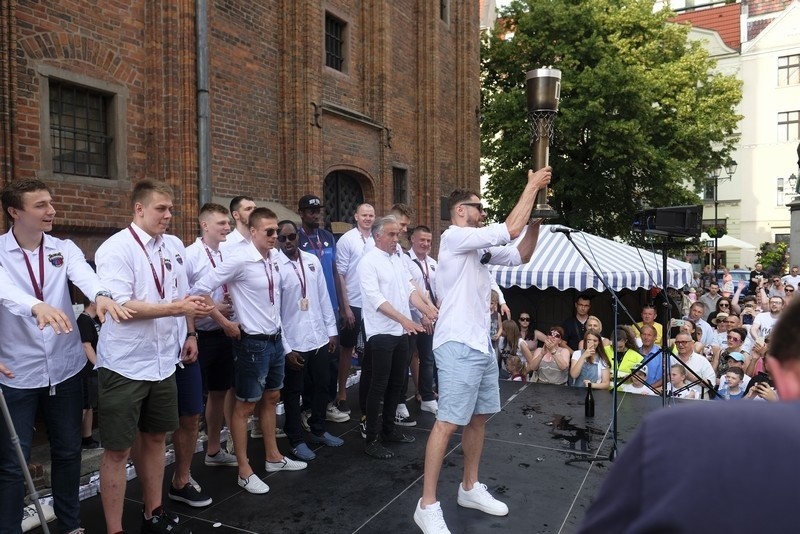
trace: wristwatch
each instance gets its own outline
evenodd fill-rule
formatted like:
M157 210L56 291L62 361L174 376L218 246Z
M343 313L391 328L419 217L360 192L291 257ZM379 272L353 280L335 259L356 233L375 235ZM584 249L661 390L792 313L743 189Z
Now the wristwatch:
M113 299L113 296L111 292L106 290L101 290L96 293L95 298L102 296L108 298Z
M198 336L198 332L194 331L192 332L187 332L187 339L190 337L195 337L197 340Z

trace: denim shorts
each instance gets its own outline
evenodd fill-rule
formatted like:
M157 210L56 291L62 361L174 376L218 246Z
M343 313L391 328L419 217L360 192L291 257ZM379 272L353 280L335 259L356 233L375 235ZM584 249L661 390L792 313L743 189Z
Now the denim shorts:
M438 376L439 395L437 420L462 426L468 424L474 414L492 414L500 411L500 404L498 367L494 355L478 351L462 343L450 341L436 348L434 353Z
M235 395L238 400L246 402L258 402L265 391L276 391L281 389L283 385L285 356L281 340L262 340L251 337L246 337L242 339L233 341Z

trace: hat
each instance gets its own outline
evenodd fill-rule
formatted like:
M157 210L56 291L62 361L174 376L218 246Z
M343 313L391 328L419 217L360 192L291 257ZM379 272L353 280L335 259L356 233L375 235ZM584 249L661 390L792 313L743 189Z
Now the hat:
M728 354L728 358L730 359L734 359L740 362L744 362L746 360L745 359L744 355L740 352L732 352Z
M719 312L716 316L711 322L715 326L721 321L728 318L730 314L723 312Z
M301 197L299 201L298 209L302 210L312 208L322 208L323 206L321 200L318 196L312 195L306 195Z
M642 373L645 375L645 379L647 377L648 373L648 369L646 365L644 365L634 370L637 373Z

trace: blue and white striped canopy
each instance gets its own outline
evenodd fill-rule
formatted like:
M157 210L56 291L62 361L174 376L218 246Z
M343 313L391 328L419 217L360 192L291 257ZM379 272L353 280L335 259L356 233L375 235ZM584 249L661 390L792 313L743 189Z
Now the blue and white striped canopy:
M522 288L535 287L542 289L549 288L605 291L603 283L592 271L563 233L552 233L550 229L564 227L543 225L540 231L538 242L531 261L523 265L512 267L490 266L500 288L518 286ZM661 253L641 249L583 232L572 232L572 240L604 277L613 290L663 287L663 261ZM669 287L681 288L692 280L693 270L689 263L667 258L667 279Z

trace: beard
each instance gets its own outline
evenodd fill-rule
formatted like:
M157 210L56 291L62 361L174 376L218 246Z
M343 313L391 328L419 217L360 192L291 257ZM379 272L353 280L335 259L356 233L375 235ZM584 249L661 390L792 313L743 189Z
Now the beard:
M316 220L310 220L312 221L308 221L304 222L305 226L309 228L310 229L317 229L320 227L320 223Z

